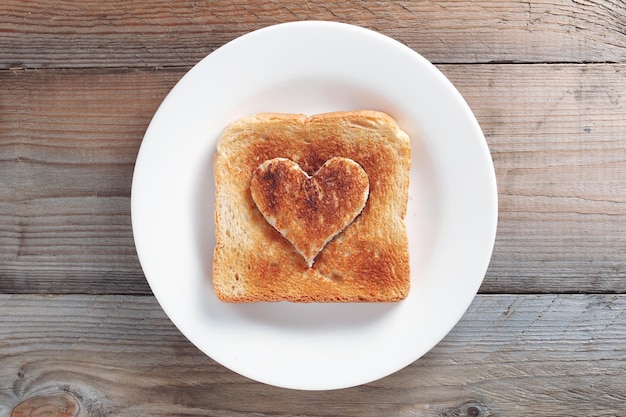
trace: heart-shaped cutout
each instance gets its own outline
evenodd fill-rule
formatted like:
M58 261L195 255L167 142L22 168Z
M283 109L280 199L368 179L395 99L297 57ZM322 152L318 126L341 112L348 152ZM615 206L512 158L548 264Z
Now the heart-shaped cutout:
M309 267L313 265L315 258L331 239L344 230L363 210L369 195L369 180L367 174L358 163L349 158L333 157L325 162L318 171L311 176L304 172L297 163L285 158L277 158L265 161L254 171L250 184L251 195L257 207L267 221L286 238L305 259Z

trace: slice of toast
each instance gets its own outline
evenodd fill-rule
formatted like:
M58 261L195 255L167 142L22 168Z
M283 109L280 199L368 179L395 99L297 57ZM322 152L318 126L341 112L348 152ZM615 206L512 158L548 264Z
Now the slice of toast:
M216 244L213 263L213 282L219 300L231 302L281 301L304 302L387 302L403 300L407 295L410 283L408 242L405 221L408 193L410 161L410 143L407 135L389 115L380 112L364 110L320 114L309 117L298 114L261 113L235 121L225 129L218 142L214 163L216 190L215 218L216 226Z

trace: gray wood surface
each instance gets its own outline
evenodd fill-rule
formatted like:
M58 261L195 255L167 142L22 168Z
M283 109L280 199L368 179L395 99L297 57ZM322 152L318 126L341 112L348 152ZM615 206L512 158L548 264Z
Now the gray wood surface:
M500 65L446 66L441 69L457 86L475 113L489 144L496 171L499 195L499 223L494 255L482 290L492 292L624 292L626 288L626 102L626 65L584 64L580 65Z
M153 298L148 296L104 296L70 295L62 296L0 295L0 370L0 415L6 415L19 404L31 411L54 404L81 412L58 415L103 416L181 416L186 415L263 416L284 415L311 416L519 416L523 415L560 416L607 416L622 415L626 394L624 363L626 359L626 295L483 295L478 297L455 329L436 347L421 359L393 375L369 384L343 390L324 392L287 390L258 383L232 373L208 358L187 341L169 321Z
M621 1L605 0L589 1L549 0L515 1L405 1L401 2L318 0L304 2L244 1L168 1L167 5L153 0L138 3L119 0L103 2L85 2L38 0L26 2L19 0L5 0L0 5L0 31L4 32L0 40L0 68L154 67L192 65L214 49L243 34L272 24L301 20L330 20L354 24L373 29L399 40L436 63L539 62L617 62L626 59L626 40L624 36L626 5Z
M171 416L626 416L626 2L612 0L448 1L201 1L175 0L167 2L10 0L0 2L0 417ZM191 66L216 48L249 31L279 22L316 19L353 23L394 37L429 59L454 83L475 113L490 146L499 188L499 225L493 257L480 292L462 321L429 353L401 371L370 384L338 391L314 392L286 390L260 384L233 373L200 352L172 325L152 296L135 253L130 220L130 188L135 159L146 127L164 97Z

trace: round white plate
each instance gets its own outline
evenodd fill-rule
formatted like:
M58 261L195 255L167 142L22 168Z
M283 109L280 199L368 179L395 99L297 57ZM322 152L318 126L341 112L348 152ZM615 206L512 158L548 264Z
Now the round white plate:
M410 364L431 349L455 326L473 300L486 272L494 243L497 219L497 194L495 176L490 154L477 121L458 91L433 65L408 47L379 33L346 24L314 21L279 24L250 33L217 49L191 69L170 92L154 116L139 151L132 184L132 223L138 256L153 293L170 319L193 344L219 363L249 378L276 386L310 390L338 389L366 383L388 375ZM407 219L412 288L406 301L388 304L298 304L284 303L226 304L217 300L210 280L214 245L214 185L212 163L218 137L225 126L234 119L258 112L314 113L355 109L381 110L393 116L411 137L412 162Z

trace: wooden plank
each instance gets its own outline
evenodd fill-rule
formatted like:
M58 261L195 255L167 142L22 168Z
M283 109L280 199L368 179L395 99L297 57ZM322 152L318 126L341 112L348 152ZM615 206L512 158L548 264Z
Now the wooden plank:
M184 338L165 316L152 297L68 295L64 296L0 295L0 414L20 416L49 406L47 415L73 416L270 415L280 415L323 416L333 415L352 416L409 415L413 416L580 415L609 416L623 415L626 392L626 295L479 295L462 320L444 340L429 353L403 370L381 380L358 387L336 391L318 392L285 390L253 382L222 367L201 353ZM55 405L62 410L55 414L51 411Z
M134 163L145 129L161 101L182 73L164 71L154 74L132 71L106 70L95 72L44 71L3 73L0 77L0 162L0 287L3 292L21 291L25 292L150 293L136 257L130 221L130 190Z
M626 103L622 95L626 88L626 64L607 65L443 65L439 67L455 83L476 114L488 140L494 160L500 195L500 221L494 255L481 292L622 292L626 291L626 199L623 191L626 187ZM0 72L0 138L0 292L107 293L150 293L135 255L129 216L129 198L133 166L141 138L156 108L184 71L68 70Z
M442 67L443 71L456 85L474 111L488 141L496 170L499 193L499 225L496 245L489 271L481 290L486 292L527 291L609 292L626 290L626 174L626 101L623 94L626 89L626 67L619 65L451 66Z
M168 2L166 7L154 1L136 3L123 1L85 2L42 0L30 1L8 0L0 3L0 68L139 67L190 66L221 45L247 32L277 23L305 20L329 20L355 24L373 29L399 40L436 63L535 62L623 62L626 58L626 39L623 35L626 18L626 3L619 1L608 0L590 1L548 0L487 2L459 1L452 0L431 2L329 1L318 0L288 4L266 0L236 2L223 0L208 2L181 0Z

